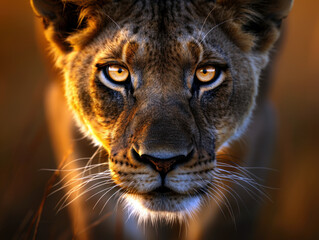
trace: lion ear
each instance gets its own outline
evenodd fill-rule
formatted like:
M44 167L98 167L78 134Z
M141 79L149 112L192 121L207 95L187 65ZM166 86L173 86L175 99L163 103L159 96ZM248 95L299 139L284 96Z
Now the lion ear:
M283 19L287 17L291 9L293 4L293 0L217 0L217 3L221 6L228 9L231 13L231 17L236 21L241 23L241 28L245 33L249 33L255 37L254 44L253 48L262 51L267 51L274 43L278 39L280 31L281 24Z
M55 51L63 54L72 51L73 48L78 47L85 44L84 40L85 38L78 37L78 35L95 31L96 23L93 23L93 19L90 14L90 9L94 9L93 7L96 1L90 0L31 0L31 5L36 15L42 18L45 30L45 34L47 38L53 46Z

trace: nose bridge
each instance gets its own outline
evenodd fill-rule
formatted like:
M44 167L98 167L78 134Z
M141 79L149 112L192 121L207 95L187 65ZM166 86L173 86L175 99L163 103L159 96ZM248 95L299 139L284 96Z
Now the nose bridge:
M192 117L187 102L179 99L175 97L175 99L168 98L164 99L152 99L153 101L146 102L137 114L138 118L137 119L136 129L139 133L134 136L138 136L135 141L134 146L140 156L147 155L161 159L166 159L178 156L187 156L192 149L193 140L192 139L193 133L191 125L192 125Z
M140 141L140 145L143 149L143 154L150 155L157 158L171 158L175 156L180 155L186 156L190 150L190 146L192 142L191 138L191 134L186 124L179 125L178 122L181 124L182 120L168 118L166 115L162 118L156 119L145 129L144 136Z

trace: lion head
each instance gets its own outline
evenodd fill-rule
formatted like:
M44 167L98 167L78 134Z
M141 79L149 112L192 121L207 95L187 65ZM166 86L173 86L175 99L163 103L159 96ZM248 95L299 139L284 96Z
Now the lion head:
M107 151L110 176L121 192L131 211L145 219L168 218L178 218L196 211L212 192L216 167L216 155L223 145L239 137L246 129L255 105L260 74L268 61L268 53L279 34L281 20L286 16L293 1L277 0L260 1L252 0L180 1L96 1L66 0L62 1L42 0L33 0L33 6L37 14L43 18L46 35L50 42L56 58L57 65L64 73L66 98L80 126L86 134Z

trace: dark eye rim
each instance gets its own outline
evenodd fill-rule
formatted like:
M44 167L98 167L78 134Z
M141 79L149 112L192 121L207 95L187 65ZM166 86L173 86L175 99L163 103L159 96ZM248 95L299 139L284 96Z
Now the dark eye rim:
M96 69L97 67L98 72L102 72L105 78L112 83L118 85L126 85L130 83L131 81L131 76L129 68L127 67L122 63L118 62L113 62L113 61L111 62L103 63L99 64L101 63L96 64ZM108 67L109 67L113 65L120 66L120 67L125 68L128 72L129 73L127 78L126 80L121 82L113 80L110 76L108 71Z

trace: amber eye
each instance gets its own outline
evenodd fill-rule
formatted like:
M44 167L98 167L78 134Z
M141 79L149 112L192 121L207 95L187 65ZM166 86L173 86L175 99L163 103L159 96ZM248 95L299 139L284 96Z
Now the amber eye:
M217 69L213 66L207 66L199 68L196 71L196 76L199 81L203 83L208 83L217 78L219 74L219 70Z
M116 82L122 83L126 81L127 80L129 76L129 72L126 68L119 65L108 65L110 66L106 66L105 70L108 77L112 80Z

